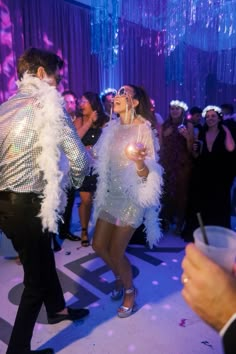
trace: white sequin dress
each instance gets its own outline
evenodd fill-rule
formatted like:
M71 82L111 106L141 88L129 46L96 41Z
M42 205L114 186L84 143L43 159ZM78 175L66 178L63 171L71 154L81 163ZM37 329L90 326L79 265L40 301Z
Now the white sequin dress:
M118 122L112 122L106 127L95 149L97 157L95 165L97 171L99 175L97 189L94 206L96 217L120 226L125 226L129 225L136 228L142 224L147 211L154 207L156 211L159 207L159 201L162 179L162 170L160 166L157 162L156 149L160 147L154 137L154 134L149 124L144 122L140 124L125 125ZM138 142L142 142L147 148L148 155L145 161L149 169L149 174L146 180L137 175L135 163L127 158L125 153L125 149L129 143ZM158 222L158 215L155 213L156 221L156 225Z

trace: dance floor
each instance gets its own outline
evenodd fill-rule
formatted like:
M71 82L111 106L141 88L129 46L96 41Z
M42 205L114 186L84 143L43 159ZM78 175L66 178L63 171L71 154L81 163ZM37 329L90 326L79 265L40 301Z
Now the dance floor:
M128 318L122 319L117 317L116 310L120 303L111 300L109 294L113 286L113 277L106 265L95 254L90 246L86 248L80 246L80 242L64 241L60 252L55 253L57 268L67 303L74 306L86 307L90 309L90 315L82 321L73 322L65 321L55 325L47 324L45 309L41 310L35 329L32 342L32 349L41 349L45 347L53 347L58 354L124 354L128 353L143 354L223 354L219 336L200 319L186 304L181 295L181 262L184 255L185 242L171 232L164 236L157 248L151 250L142 245L130 245L127 250L128 257L131 261L133 268L135 286L138 288L138 311ZM0 263L0 309L0 354L5 353L22 291L22 267L16 264L15 260L0 256ZM72 228L75 233L79 234L78 222L74 217Z

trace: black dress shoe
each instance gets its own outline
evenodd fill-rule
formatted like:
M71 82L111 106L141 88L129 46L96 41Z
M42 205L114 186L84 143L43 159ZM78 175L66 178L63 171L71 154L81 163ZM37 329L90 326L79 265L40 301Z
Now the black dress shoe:
M53 354L56 352L51 348L44 348L46 349L38 350L32 350L28 353L32 354L34 353L37 354L39 353L44 354Z
M73 234L69 232L64 232L66 233L60 233L60 239L67 239L71 241L79 241L82 239L78 236L74 235Z
M89 314L89 310L87 309L82 308L80 309L73 309L69 307L68 308L68 314L52 314L54 315L48 314L48 323L51 324L55 324L60 322L66 320L74 321L79 320L85 317Z
M58 252L62 250L61 246L58 244L54 244L53 250L54 252Z
M56 234L52 234L53 246L53 251L55 252L59 252L61 249L61 247L57 240Z

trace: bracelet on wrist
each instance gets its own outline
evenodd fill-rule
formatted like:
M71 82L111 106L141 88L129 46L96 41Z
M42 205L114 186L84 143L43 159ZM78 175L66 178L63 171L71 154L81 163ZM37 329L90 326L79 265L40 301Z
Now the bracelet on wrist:
M136 168L137 173L138 172L140 172L144 171L146 166L144 166L144 167L140 169Z

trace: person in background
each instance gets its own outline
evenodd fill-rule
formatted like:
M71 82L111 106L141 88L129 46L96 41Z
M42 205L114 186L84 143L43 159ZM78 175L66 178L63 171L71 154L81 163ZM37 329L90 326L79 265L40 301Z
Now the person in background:
M221 111L222 109L223 119L225 120L230 119L234 119L232 120L236 121L236 113L234 113L234 108L233 104L228 103L224 103L220 105Z
M119 116L119 120L111 120L103 131L102 137L94 147L95 161L95 170L98 175L98 183L94 203L95 218L96 223L92 246L95 251L111 269L115 277L115 287L111 295L111 300L119 300L123 298L122 304L117 311L117 315L122 318L128 317L137 310L136 299L137 292L133 283L132 269L129 261L125 254L126 248L134 232L144 221L147 232L147 239L151 248L161 236L158 221L158 215L160 208L160 199L162 180L162 169L158 162L158 156L159 144L154 131L155 127L155 122L150 110L150 100L143 88L132 85L126 85L121 87L114 99L114 110Z
M188 120L193 124L194 134L194 140L197 140L200 132L201 132L203 124L202 119L202 110L200 107L194 106L189 111Z
M234 139L234 140L236 144L236 113L234 113L234 108L232 104L227 103L223 103L220 107L222 111L223 118L223 122L225 126L229 129Z
M70 116L73 123L78 117L79 116L78 101L76 94L71 90L64 90L66 91L62 92L62 95L64 99L65 104L65 108L67 112Z
M71 241L80 241L80 237L77 236L73 234L70 230L70 225L71 221L72 213L75 197L75 189L72 187L67 190L67 203L64 214L63 215L62 220L59 225L59 235L60 239L67 239ZM62 93L62 94L65 104L65 108L67 112L70 116L73 123L75 126L75 122L79 115L79 112L77 102L77 98L76 94L72 91L71 90L67 90ZM54 251L58 251L62 248L55 241L55 234L54 236Z
M189 193L189 201L188 212L186 220L186 224L182 235L185 241L193 241L193 230L198 227L198 221L196 215L197 211L201 213L205 225L216 225L231 228L231 188L235 174L235 142L229 130L224 124L220 107L212 105L205 107L202 114L205 121L204 128L198 137L201 144L201 149L197 143L193 143L193 156L195 160L191 181L191 187Z
M85 309L74 309L66 307L62 289L56 270L54 256L51 246L51 233L57 233L57 224L66 202L65 189L68 183L72 183L74 187L79 188L89 168L87 153L71 121L63 107L63 100L56 88L61 78L60 71L63 65L62 59L52 52L36 48L30 48L19 58L17 70L19 79L17 93L0 106L0 214L0 228L11 240L15 249L19 255L24 271L24 288L20 301L6 354L25 354L38 353L51 354L55 351L51 348L36 351L31 349L31 340L36 320L43 304L45 305L49 325L65 320L78 320L88 315L89 311ZM68 176L63 179L63 173L60 169L60 161L63 154L68 159L70 168Z
M175 100L171 100L169 107L169 116L162 126L162 133L160 137L161 144L160 155L160 162L164 168L164 187L163 191L161 216L164 230L168 231L171 225L175 224L175 234L181 234L185 222L190 178L192 169L192 147L194 138L193 133L193 124L187 120L186 114L188 109L187 105L183 101Z
M182 295L187 303L204 321L218 332L222 339L224 351L225 354L235 354L236 342L236 280L235 275L229 273L208 258L193 244L189 244L186 248L186 254L182 262L183 273L181 277L183 285Z
M113 109L113 103L114 97L116 93L116 90L112 88L108 88L106 89L100 93L100 97L103 105L104 106L104 110L107 115L109 118L109 120L113 119L117 119L117 115L115 113Z
M77 122L76 126L77 132L86 148L89 151L91 151L92 147L96 144L102 133L102 129L109 119L105 113L100 99L98 94L93 92L85 92L82 97L80 101L80 105L81 115ZM85 247L89 246L88 229L92 208L93 196L96 189L97 176L93 174L93 170L91 167L90 173L85 178L82 185L79 190L80 199L79 212L80 221L82 229L81 238L81 245ZM92 154L91 157L92 160Z
M161 134L162 126L164 122L164 121L161 115L155 111L156 107L155 100L152 98L150 98L151 107L151 111L153 114L156 121L156 127L158 135L159 137Z

